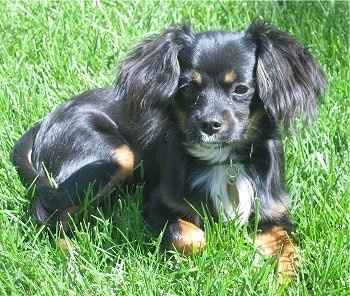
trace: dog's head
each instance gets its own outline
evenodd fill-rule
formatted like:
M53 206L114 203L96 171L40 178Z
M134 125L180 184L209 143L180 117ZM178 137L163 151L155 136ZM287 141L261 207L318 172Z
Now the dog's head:
M268 125L276 126L281 123L288 128L298 110L310 118L315 115L317 98L327 83L322 71L310 53L292 37L262 22L254 22L244 33L238 33L223 31L211 31L195 34L189 26L173 26L162 34L139 45L122 65L118 82L118 89L126 101L135 122L143 122L154 128L154 134L159 126L153 121L171 120L185 136L187 146L206 149L232 147L245 141L249 141L268 131Z
M192 47L178 57L181 71L177 92L173 99L174 112L179 123L179 127L185 134L187 138L187 146L212 149L227 146L231 146L245 138L249 126L252 102L256 92L255 73L256 55L255 57L256 46L249 38L245 38L243 34L228 32L212 31L196 35Z

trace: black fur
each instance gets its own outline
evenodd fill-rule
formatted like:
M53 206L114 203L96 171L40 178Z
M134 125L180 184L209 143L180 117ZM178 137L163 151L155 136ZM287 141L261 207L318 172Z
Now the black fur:
M73 206L80 205L84 197L84 192L90 184L96 194L109 183L115 183L113 179L128 161L113 154L119 147L128 146L135 158L135 163L144 162L146 194L144 198L144 216L153 228L159 231L168 225L165 236L171 242L175 235L171 229L178 229L178 219L188 221L202 229L203 223L201 216L205 207L216 220L222 214L225 219L240 218L242 223L252 217L255 198L260 201L258 217L262 231L282 224L287 232L292 231L292 223L287 211L289 197L285 186L283 150L280 133L280 124L290 128L297 111L309 117L315 117L317 98L327 84L323 72L309 52L290 36L263 22L255 22L244 32L210 31L196 34L189 26L175 26L137 46L120 66L116 87L95 90L84 93L62 104L39 125L28 132L18 141L13 150L12 159L26 185L35 184L35 197L32 203L33 216L41 224L54 225L65 217L64 212ZM54 188L48 180L47 171L58 185ZM125 177L133 172L123 170ZM140 181L134 173L134 182Z

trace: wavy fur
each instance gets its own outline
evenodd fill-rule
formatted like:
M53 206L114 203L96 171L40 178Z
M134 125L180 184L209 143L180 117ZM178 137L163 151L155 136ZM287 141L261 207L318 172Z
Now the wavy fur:
M252 24L245 32L211 31L195 33L190 26L174 26L136 46L121 64L115 87L93 90L82 94L61 105L17 142L12 153L12 160L25 184L36 187L32 204L33 216L38 222L52 227L59 223L67 225L69 218L82 204L88 189L97 196L108 194L120 185L143 182L145 186L143 216L156 231L165 229L163 241L165 247L190 253L191 249L197 251L205 246L202 215L206 212L216 220L239 220L240 224L258 219L261 232L259 243L268 254L275 254L280 263L280 271L292 274L293 242L289 237L294 225L288 213L289 199L284 177L284 157L279 125L289 128L299 110L307 117L315 117L317 99L327 85L323 72L311 54L294 38L265 23L259 21ZM52 187L46 173L54 177L57 187ZM259 202L259 213L254 213L255 203ZM141 161L145 175L138 170ZM275 241L273 250L268 240Z

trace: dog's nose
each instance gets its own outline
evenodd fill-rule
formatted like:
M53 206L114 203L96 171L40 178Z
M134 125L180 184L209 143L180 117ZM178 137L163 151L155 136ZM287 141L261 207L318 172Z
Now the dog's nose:
M207 134L208 135L212 135L219 132L221 129L223 125L223 119L218 117L202 117L199 121L199 127L203 133Z

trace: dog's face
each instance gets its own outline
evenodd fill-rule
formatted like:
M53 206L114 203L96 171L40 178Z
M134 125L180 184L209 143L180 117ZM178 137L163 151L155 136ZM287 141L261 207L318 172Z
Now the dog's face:
M256 137L267 136L272 138L276 125L281 124L287 128L291 125L296 112L300 111L308 117L315 116L317 98L327 84L322 71L310 53L294 38L263 22L258 21L252 24L245 32L239 33L223 31L211 31L195 34L190 26L174 26L159 35L140 44L122 64L117 89L127 105L129 119L131 125L144 127L139 139L145 147L162 132L169 136L169 121L174 120L172 127L176 126L184 136L185 145L193 152L200 150L205 153L214 154L207 151L235 150L247 141L254 142Z
M250 123L250 107L255 91L254 69L256 60L255 55L255 46L241 34L236 34L228 32L207 32L198 35L192 48L183 55L179 52L179 60L181 71L177 93L174 99L174 109L180 128L185 134L187 141L186 145L190 147L199 147L211 149L220 148L231 146L245 138Z

